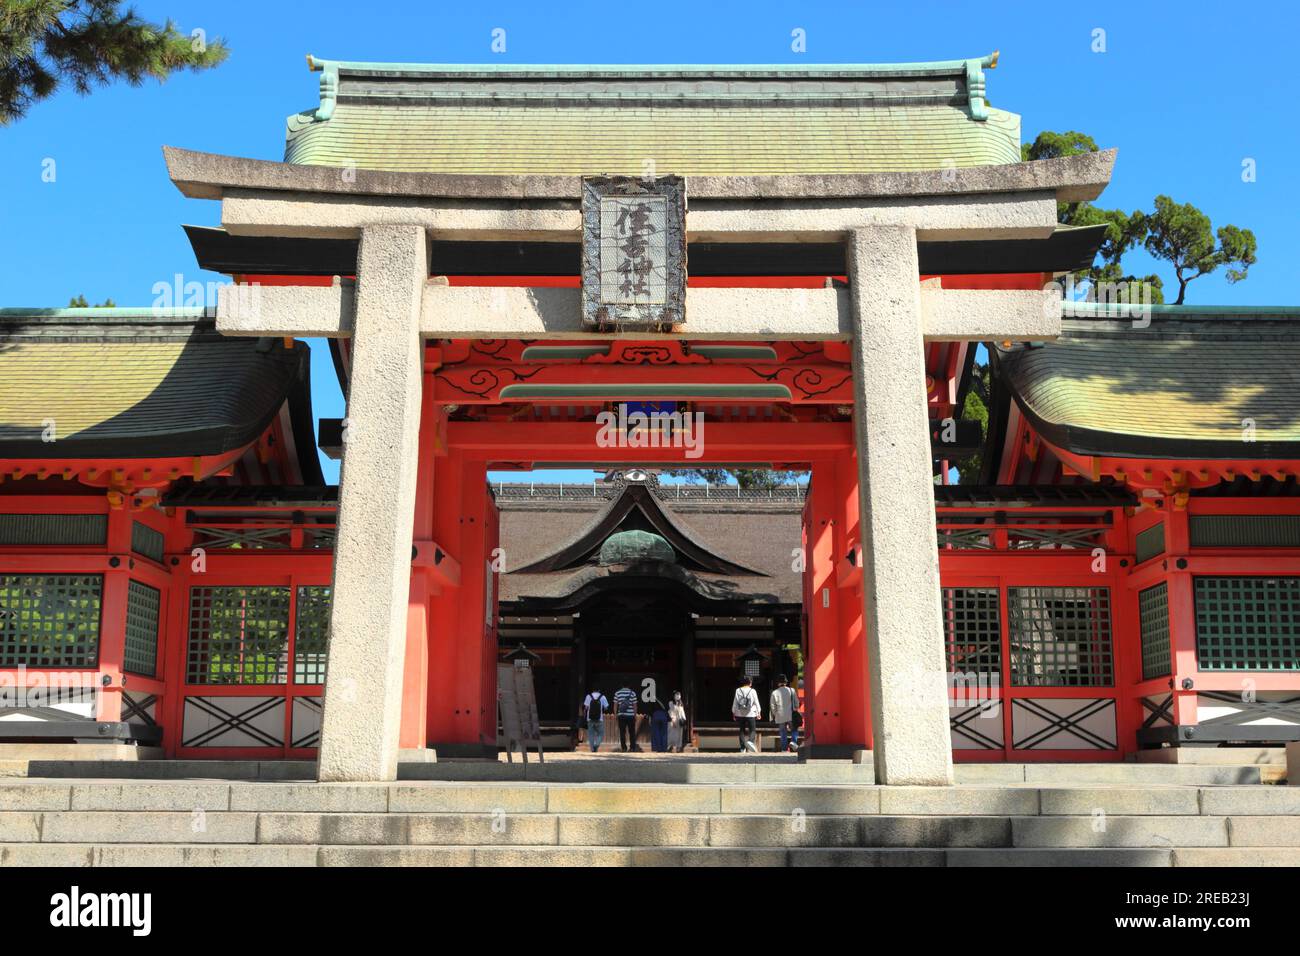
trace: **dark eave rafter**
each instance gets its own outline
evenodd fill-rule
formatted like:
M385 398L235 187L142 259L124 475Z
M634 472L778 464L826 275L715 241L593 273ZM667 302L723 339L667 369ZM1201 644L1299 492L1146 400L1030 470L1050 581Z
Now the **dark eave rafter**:
M928 275L956 275L1072 272L1090 267L1107 228L1103 226L1058 229L1046 239L945 242L919 241L918 246L920 273ZM200 268L229 275L350 276L356 273L357 239L340 239L234 236L218 228L188 226L184 227ZM814 276L844 276L846 268L844 246L833 243L736 243L694 242L689 245L690 275L699 277ZM578 242L469 241L434 240L431 245L430 264L434 274L452 276L579 276L582 249Z

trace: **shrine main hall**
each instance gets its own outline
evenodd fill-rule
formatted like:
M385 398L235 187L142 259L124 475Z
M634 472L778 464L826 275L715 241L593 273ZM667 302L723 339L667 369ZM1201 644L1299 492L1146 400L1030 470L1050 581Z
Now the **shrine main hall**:
M697 741L729 723L728 694L743 671L764 691L784 672L801 687L805 757L871 757L879 784L950 784L954 761L1120 761L1149 749L1300 740L1300 392L1300 310L1289 308L1116 305L1065 300L1059 282L1092 264L1105 229L1060 226L1057 205L1097 200L1113 176L1115 150L1022 163L1020 118L985 99L994 56L929 63L816 66L457 66L308 60L320 80L319 103L288 118L282 163L164 148L167 174L198 215L219 214L219 227L185 226L198 268L227 276L216 302L163 308L0 308L0 741L109 741L158 748L168 758L315 759L321 781L388 781L414 752L491 757L498 751L497 664L518 653L533 661L541 722L562 737L594 684L683 690ZM802 480L762 492L662 482L665 470L772 468ZM346 414L316 421L306 339L328 339ZM589 485L540 486L526 473L558 467L605 473ZM962 419L986 359L988 422ZM324 483L319 454L342 458L338 486ZM953 484L954 465L974 455L979 477Z

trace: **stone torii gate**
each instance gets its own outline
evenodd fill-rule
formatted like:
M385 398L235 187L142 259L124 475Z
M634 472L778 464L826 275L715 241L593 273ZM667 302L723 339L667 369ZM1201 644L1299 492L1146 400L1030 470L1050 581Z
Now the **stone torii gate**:
M945 290L920 284L917 242L1046 238L1057 224L1057 202L1095 199L1109 182L1115 154L1111 151L1040 162L904 173L691 177L688 241L729 242L844 242L850 289L689 288L686 331L665 336L635 331L635 338L847 340L852 354L863 567L862 585L878 783L949 785L952 769L923 346L924 341L1036 341L1059 335L1061 300L1051 291ZM165 148L170 177L186 196L221 200L222 224L231 235L360 239L355 284L339 280L329 287L264 287L252 299L224 286L218 305L218 329L233 336L352 337L352 360L340 491L328 667L318 769L321 781L387 781L396 778L425 338L562 339L609 336L583 327L578 289L457 287L431 282L430 239L576 241L581 233L579 177L550 175L500 176L402 173L290 165Z

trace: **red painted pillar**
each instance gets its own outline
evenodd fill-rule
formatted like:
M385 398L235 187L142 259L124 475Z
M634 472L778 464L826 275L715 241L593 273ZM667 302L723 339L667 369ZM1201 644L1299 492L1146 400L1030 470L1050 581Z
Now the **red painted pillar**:
M443 586L437 594L432 595L429 606L427 680L427 740L432 744L457 741L455 726L458 624L461 609L462 587ZM433 493L433 538L449 551L451 557L461 564L463 574L467 568L464 559L462 541L461 491L463 481L463 459L459 453L453 451L438 460Z
M807 709L810 718L809 739L815 745L841 744L842 740L839 653L839 610L842 603L836 581L835 540L835 520L841 511L836 505L838 494L835 463L832 459L812 462L812 473L804 511L805 556L804 589L808 660L805 669L805 690L808 698Z
M848 553L855 546L861 547L857 469L853 453L847 452L834 462L834 492L833 545L838 587L835 598L838 602L837 629L837 668L840 686L841 744L869 749L871 742L871 725L868 671L869 665L864 621L861 572L849 575Z
M125 648L127 598L130 576L132 515L126 509L114 509L108 513L107 547L109 567L105 571L102 591L98 671L100 679L99 697L96 718L101 721L120 721L122 712L121 694Z
M489 535L496 515L487 486L486 462L472 461L462 465L460 552L456 555L461 564L460 606L455 675L454 742L470 744L495 744L496 705L495 692L487 699L488 682L484 670L484 646L490 634L495 639L495 606L492 576L489 570ZM493 729L490 735L484 729L490 725Z
M1143 707L1133 688L1142 681L1140 622L1137 590L1128 586L1128 578L1135 561L1135 546L1128 520L1120 510L1112 533L1105 536L1105 575L1111 596L1112 612L1112 640L1115 666L1114 680L1117 691L1116 710L1116 739L1118 752L1124 756L1137 750L1137 731L1143 719ZM1120 567L1121 560L1125 561L1127 567Z
M1170 635L1172 646L1172 692L1174 696L1173 714L1181 740L1183 727L1198 724L1196 690L1183 690L1184 679L1194 683L1198 670L1194 595L1191 571L1178 567L1180 560L1185 563L1190 550L1188 517L1187 510L1170 510L1166 515L1165 531Z
M426 745L428 726L428 693L430 605L434 589L429 568L422 564L412 566L408 603L407 636L404 668L401 724L399 748L423 749ZM435 540L434 524L435 455L441 408L433 404L433 373L426 370L423 380L413 531L415 546Z
M170 566L171 580L163 609L159 649L160 676L165 686L162 700L156 710L157 718L163 729L162 744L165 756L174 757L182 739L182 731L186 654L189 637L189 618L190 591L195 562L192 545L193 534L186 524L183 512L178 510L171 515L166 535L166 553L177 562Z
M482 704L479 731L484 741L494 745L497 738L497 663L500 658L498 628L498 585L502 559L500 550L499 513L487 482L485 471L483 485L486 495L485 524L485 625L481 647Z

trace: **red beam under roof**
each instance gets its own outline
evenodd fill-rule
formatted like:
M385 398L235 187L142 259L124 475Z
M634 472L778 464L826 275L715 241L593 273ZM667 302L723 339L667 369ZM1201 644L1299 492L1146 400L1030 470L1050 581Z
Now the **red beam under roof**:
M701 457L687 457L688 448L598 444L599 426L591 422L448 422L446 439L449 449L463 453L469 460L514 462L531 461L558 462L645 463L647 458L687 464L770 462L775 451L783 462L801 462L830 457L853 446L852 425L848 422L706 422L700 437Z

